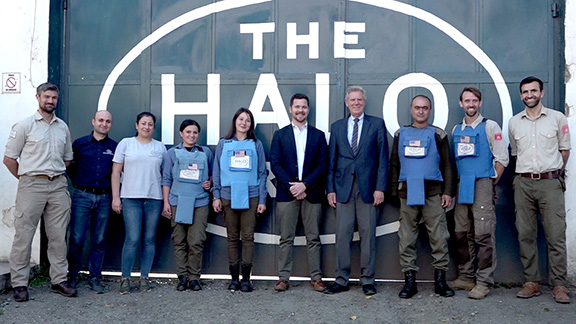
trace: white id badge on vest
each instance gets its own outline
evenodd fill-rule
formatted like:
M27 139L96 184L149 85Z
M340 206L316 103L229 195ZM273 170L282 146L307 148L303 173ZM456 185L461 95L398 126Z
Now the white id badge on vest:
M193 164L189 164L187 169L181 169L179 175L181 179L196 180L200 180L200 170L198 166L198 164L194 163Z
M250 159L251 157L246 151L242 150L237 150L239 151L234 151L231 157L230 164L231 169L243 171L247 171L251 170L251 163Z
M467 136L460 136L460 138L456 139L457 143L456 150L456 156L459 157L476 156L476 149L475 145L476 139L475 137Z
M404 142L404 156L407 157L424 157L427 155L427 151L428 141L426 140L407 140L405 141Z

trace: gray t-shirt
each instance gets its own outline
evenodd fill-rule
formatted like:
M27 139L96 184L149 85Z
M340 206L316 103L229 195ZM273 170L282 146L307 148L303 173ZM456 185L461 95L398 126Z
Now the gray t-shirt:
M161 168L163 159L163 155L166 151L164 144L159 141L152 139L152 142L145 144L141 143L134 136L120 141L114 155L113 162L123 164L123 174L120 198L142 198L163 200L161 186Z

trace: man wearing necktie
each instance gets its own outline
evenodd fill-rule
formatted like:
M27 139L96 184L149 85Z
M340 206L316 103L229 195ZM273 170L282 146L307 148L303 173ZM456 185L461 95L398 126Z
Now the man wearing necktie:
M331 294L349 290L348 282L350 277L351 263L351 249L354 230L356 223L359 231L361 254L360 258L361 274L361 284L366 295L372 295L376 293L376 289L374 285L375 249L375 235L378 213L377 206L384 202L384 193L387 183L388 154L387 133L384 121L380 118L364 114L366 95L365 90L358 86L349 86L346 91L345 103L350 112L350 116L334 122L331 127L329 150L330 157L327 186L327 196L329 204L336 209L336 245L337 259L336 282L324 292Z

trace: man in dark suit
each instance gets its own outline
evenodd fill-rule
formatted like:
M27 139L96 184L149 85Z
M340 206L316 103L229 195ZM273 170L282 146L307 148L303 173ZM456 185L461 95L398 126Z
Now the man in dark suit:
M288 289L293 260L293 247L299 215L301 215L307 242L308 260L312 287L317 291L323 292L326 287L322 280L321 261L321 244L319 235L322 213L322 202L325 193L326 175L328 164L328 149L324 132L308 125L307 120L310 111L308 96L298 93L292 96L289 109L292 116L291 124L275 132L270 149L271 168L277 180L276 208L280 227L280 238L278 266L279 270L279 280L275 286L275 291L284 291Z
M331 127L329 151L330 157L327 186L328 200L329 204L336 209L336 234L337 268L335 283L324 292L331 294L349 290L348 284L351 267L351 247L354 229L357 223L361 244L361 281L364 293L371 296L377 292L374 283L375 253L375 233L378 213L376 207L384 202L384 194L387 184L388 150L387 133L384 121L380 118L364 114L364 108L366 104L366 97L365 90L358 86L347 87L345 102L350 112L350 116L334 122Z

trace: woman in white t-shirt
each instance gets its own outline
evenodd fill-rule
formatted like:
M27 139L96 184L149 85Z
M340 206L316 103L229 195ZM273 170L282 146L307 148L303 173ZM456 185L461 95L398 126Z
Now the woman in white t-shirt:
M123 213L126 235L122 253L121 263L122 275L120 289L120 294L128 294L130 290L130 275L138 250L141 245L140 268L141 275L139 283L140 291L147 291L151 289L148 278L154 258L156 229L162 210L163 199L161 187L161 169L164 153L166 149L163 143L152 138L156 120L155 116L148 112L142 112L137 116L136 123L137 136L123 139L118 145L113 159L112 184L112 209L117 213ZM123 171L122 186L120 186L120 178ZM143 244L139 245L142 237Z

